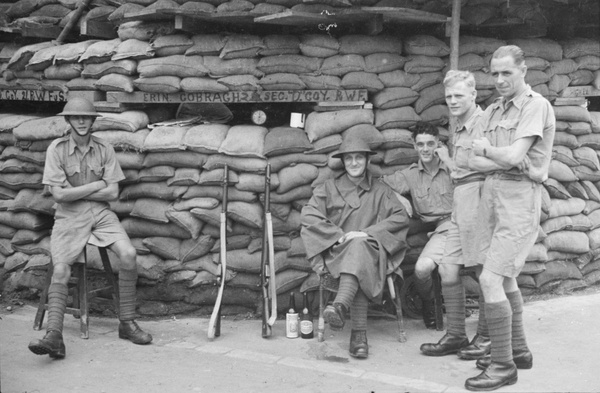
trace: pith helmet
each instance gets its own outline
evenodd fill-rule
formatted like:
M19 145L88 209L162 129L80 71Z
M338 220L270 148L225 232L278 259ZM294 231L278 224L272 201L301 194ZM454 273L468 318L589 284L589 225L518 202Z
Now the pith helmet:
M367 144L362 138L355 137L353 138L346 138L342 143L337 153L331 157L338 158L342 158L343 154L348 153L355 153L359 152L364 153L368 155L373 155L377 152L372 151Z
M69 100L64 107L62 112L57 115L62 116L92 116L96 117L99 116L95 108L92 103L88 100L84 98L80 97L74 97Z

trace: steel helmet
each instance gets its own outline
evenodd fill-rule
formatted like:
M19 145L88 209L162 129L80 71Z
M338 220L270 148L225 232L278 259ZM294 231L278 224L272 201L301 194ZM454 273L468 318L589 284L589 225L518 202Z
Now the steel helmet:
M362 138L358 137L352 137L350 138L345 138L336 154L332 155L332 157L337 158L342 158L343 154L348 153L356 153L358 152L365 153L368 155L373 155L377 152L372 151L366 142Z
M93 104L88 100L84 98L80 97L73 97L68 101L64 107L62 112L57 115L62 116L91 116L95 117L99 116Z

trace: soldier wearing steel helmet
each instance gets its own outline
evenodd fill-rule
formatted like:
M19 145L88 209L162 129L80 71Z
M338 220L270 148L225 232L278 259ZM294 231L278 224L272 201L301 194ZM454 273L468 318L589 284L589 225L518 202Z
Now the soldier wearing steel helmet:
M47 331L44 337L29 344L29 348L33 353L57 359L65 357L66 351L62 335L64 315L68 293L67 285L71 272L71 265L78 259L87 243L102 247L108 247L119 256L119 337L137 344L149 344L153 337L142 330L134 320L135 315L137 274L136 265L136 251L114 212L110 211L108 201L118 199L118 182L125 178L116 158L114 150L109 143L91 134L92 125L99 115L90 101L77 97L68 101L61 113L71 128L70 134L52 142L47 151L43 179L57 203L54 224L51 237L51 246L53 273L48 295L48 316Z
M345 169L344 173L315 188L312 198L301 211L301 235L311 264L317 273L330 275L339 282L338 291L332 305L328 305L324 311L324 316L332 329L339 330L344 327L347 310L351 308L352 327L349 350L351 356L358 358L368 357L367 326L367 309L369 300L379 301L383 291L386 275L397 270L407 247L405 239L408 229L408 218L405 208L391 188L379 180L373 178L368 169L370 157L374 153L361 138L345 138L337 154L332 156L341 159Z

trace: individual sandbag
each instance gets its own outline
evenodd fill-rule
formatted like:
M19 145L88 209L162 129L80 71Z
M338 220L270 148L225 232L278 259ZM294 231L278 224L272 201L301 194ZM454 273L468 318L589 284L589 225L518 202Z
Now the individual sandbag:
M285 73L302 74L309 74L314 73L322 67L323 60L316 58L295 54L290 54L286 55L279 55L262 57L257 63L256 68L265 74Z
M384 73L402 69L407 60L407 58L395 53L375 53L363 57L365 65L364 70L365 72L376 73Z
M600 41L588 38L576 37L578 38L570 38L559 42L562 48L564 57L569 59L576 58L581 56L590 55L598 56L600 52Z
M267 161L263 158L242 156L236 156L236 157L223 154L213 154L207 157L206 161L202 167L207 170L218 168L227 165L232 169L236 171L247 172L262 172L264 169Z
M544 59L537 57L526 56L525 58L525 62L528 70L539 70L543 71L547 69L550 65L551 63L545 59Z
M584 180L580 182L582 186L585 190L588 196L588 198L592 200L600 203L600 190L598 190L596 186L591 181L587 180Z
M271 193L271 201L274 203L282 203L280 204L289 203L302 199L306 199L312 197L312 188L310 184L307 184L300 186L293 189L284 193Z
M573 172L568 166L561 162L557 160L551 160L548 173L549 177L562 182L570 182L578 180L577 176Z
M574 149L580 146L580 142L579 142L577 137L566 132L562 132L556 131L558 132L555 132L554 142L554 146L561 145L559 146L564 146L571 149Z
M12 132L14 128L27 121L39 119L41 117L36 115L14 114L7 114L4 116L0 117L0 132Z
M181 91L193 93L200 92L215 92L217 93L230 91L227 87L211 78L205 77L187 77L181 79L180 84Z
M189 128L190 127L176 126L162 126L153 128L144 141L144 150L155 152L156 151L177 151L185 149L184 138Z
M326 58L337 54L341 45L338 40L332 36L319 34L308 34L300 36L300 42L299 47L302 54L309 57Z
M311 164L315 166L323 166L327 164L327 156L324 154L314 154L292 153L286 154L268 158L268 162L271 164L272 172L279 172L283 168L288 166L295 165L301 163L306 163Z
M141 169L138 173L138 180L141 182L155 182L166 181L173 176L175 172L175 168L169 166L163 165L165 166L156 166L148 168Z
M84 78L93 78L98 79L106 75L113 74L119 74L131 76L136 74L137 70L137 61L128 59L114 61L110 60L102 63L90 63L85 65L80 75Z
M146 154L141 154L137 152L127 151L116 151L116 157L119 164L123 170L133 169L134 170L138 170L143 168L143 164Z
M557 199L552 199L551 205L549 209L548 216L550 218L568 215L569 216L575 215L581 213L585 207L585 203L582 199L576 198L570 198L565 200Z
M258 52L264 48L264 44L259 36L247 34L237 34L229 37L219 55L220 58L225 59L246 58L250 58L258 56Z
M589 70L578 70L568 74L570 81L570 86L583 86L593 84L597 74Z
M174 35L159 36L154 39L151 43L151 47L155 52L156 56L162 57L166 57L176 55L183 55L188 49L194 45L194 41L186 35L182 34L172 34Z
M264 56L276 56L281 55L296 54L300 52L300 40L298 36L294 35L282 35L274 34L265 36L262 38L264 46L263 48L259 50L259 55Z
M119 200L128 200L144 198L154 198L172 201L182 197L186 192L188 188L186 187L167 187L166 182L155 182L151 183L142 183L127 185L121 191L119 195Z
M588 236L584 232L570 231L558 231L549 234L543 242L544 246L549 250L567 252L580 254L588 252L590 248Z
M275 127L266 134L264 141L263 156L268 157L285 154L303 152L311 149L312 147L305 132L300 129L289 127Z
M246 191L251 192L260 193L264 192L265 186L265 179L264 175L260 174L252 173L240 173L238 180L239 181L235 184L235 188L241 191ZM275 190L279 185L279 177L277 173L271 173L270 184L270 189Z
M589 147L584 146L573 150L573 156L580 164L588 167L593 170L597 171L600 170L600 163L598 159L598 155L596 153L593 149Z
M117 47L114 54L112 55L111 60L115 61L124 59L128 59L139 60L148 58L153 57L155 53L150 46L148 42L143 41L136 39L126 39L121 42Z
M273 74L270 74L263 77L257 82L263 90L302 90L306 89L306 84L300 79L298 75L290 73L277 73Z
M106 112L97 118L92 127L92 131L115 130L120 130L132 132L146 128L149 123L149 118L145 111L131 110L129 111L125 111L121 113L114 113Z
M137 218L128 217L120 221L127 234L131 237L145 238L154 236L171 237L182 239L187 239L191 238L190 234L186 231L173 223L163 224Z
M307 89L314 90L324 89L329 90L337 90L341 89L341 79L338 77L330 75L299 75L299 78L304 82L307 87Z
M183 144L189 149L198 152L211 154L219 151L219 148L225 139L230 126L222 124L204 124L189 128L183 140Z
M582 274L572 262L564 261L550 261L545 264L545 270L542 272L534 275L533 277L535 281L536 288L539 288L547 284L561 280L574 279L582 279Z
M180 245L179 254L181 262L190 262L199 258L203 257L208 254L210 250L213 246L215 244L215 240L209 236L205 235L200 235L197 239L183 240Z
M542 71L536 70L530 70L532 71L528 71L525 77L525 82L530 85L535 87L536 86L540 84L544 84L548 82L550 80L550 76L546 73Z
M199 34L191 37L193 44L191 47L186 50L185 55L189 56L193 55L212 56L218 56L225 45L227 41L228 37L223 34Z
M565 187L569 193L572 197L576 197L585 200L589 199L589 198L586 191L580 183L576 181L572 181L574 182L567 182L565 183Z
M43 118L27 121L22 123L13 129L13 134L16 139L21 140L30 140L32 141L56 138L66 135L70 128L70 127L62 116L52 116L50 117Z
M592 225L591 228L592 229L600 228L600 211L596 210L590 211L587 215Z
M158 77L139 78L134 80L133 83L136 88L142 91L152 93L175 93L180 91L180 86L181 78L174 76L156 76Z
M135 39L149 42L154 38L159 36L170 35L175 31L174 26L165 21L148 22L150 21L135 20L137 21L130 21L119 24L117 31L118 37L123 41L131 39Z
M576 137L578 142L579 146L589 147L595 150L600 150L600 138L599 134L593 133L594 134L580 135Z
M342 138L340 134L335 134L320 139L312 143L312 149L304 153L309 154L321 154L328 153L335 150L340 146L342 142Z
M556 129L561 131L568 132L568 133L576 136L590 134L592 133L592 128L590 123L584 122L566 122L558 120L556 123Z
M553 75L550 79L548 83L548 86L549 90L558 93L562 92L566 87L568 87L571 81L570 77L567 75Z
M167 179L167 186L186 186L195 185L199 183L201 170L196 168L177 168L171 178Z
M422 119L420 117L411 106L404 107L387 109L381 109L375 110L375 126L380 130L399 128L405 129L415 124Z
M63 64L61 65L53 65L49 67L44 70L44 78L49 79L69 80L77 78L82 74L83 66L79 64Z
M399 147L386 150L384 154L384 164L389 166L396 165L406 165L414 163L418 161L418 155L417 151L413 148L408 148Z
M40 241L46 237L50 234L50 230L48 229L41 230L35 231L24 229L19 229L15 234L11 240L11 245L24 245L32 243L36 243Z
M181 78L192 77L202 77L207 75L209 71L204 65L204 60L202 56L171 55L171 56L140 60L137 66L137 70L142 78L164 76L176 76Z
M23 212L53 216L55 211L54 206L55 202L52 196L43 194L44 193L37 190L24 188L18 191L14 198L14 204L11 210L16 213Z
M346 35L339 38L339 46L339 54L356 54L364 56L376 53L391 53L402 54L402 41L397 37L381 35L374 36L358 35Z
M232 91L258 91L262 89L259 82L259 79L253 75L235 75L233 76L228 76L218 79L219 83L225 86Z
M217 186L223 184L224 172L223 168L217 168L210 170L203 170L200 175L198 183L200 185L208 185ZM235 184L239 182L239 177L235 171L228 170L227 184Z
M41 215L29 212L20 212L0 211L0 224L2 224L17 229L24 229L34 231L38 231L51 228L52 224L52 218L45 215Z
M119 38L116 38L112 40L103 40L95 42L86 48L85 52L80 56L78 61L85 64L98 63L102 63L111 60L112 56L116 53L118 45L122 42Z
M373 111L368 109L358 109L354 110L346 110L326 112L311 112L307 117L305 123L305 130L311 143L326 136L337 134L354 125L359 124L373 124L374 116Z
M557 61L551 62L547 71L550 75L559 74L569 74L577 70L578 66L576 62L572 59L562 59Z
M570 121L576 122L581 121L589 123L591 122L591 118L587 109L580 106L570 105L572 106L554 106L553 109L557 120Z
M557 231L568 230L572 230L573 222L570 216L560 216L558 217L550 218L540 224L543 230L547 235Z
M418 82L421 77L415 74L410 74L402 70L395 70L388 72L380 73L378 76L380 80L386 88L391 87L410 87L414 85Z
M348 54L344 55L335 55L324 59L319 69L319 72L326 75L340 76L340 77L350 72L364 71L366 67L366 64L363 56L355 54Z
M166 212L166 215L170 222L174 224L182 229L188 233L193 240L198 239L203 228L205 223L193 216L190 211L176 211L170 207Z
M478 71L487 68L488 64L483 57L473 53L468 53L459 57L458 62L458 70L474 71ZM450 71L450 66L447 64L441 72L445 75L449 69ZM528 70L530 69L528 65Z
M13 158L39 165L44 165L46 155L45 151L43 152L37 152L25 150L15 146L8 146L0 153L0 160L7 160Z
M43 173L44 169L42 165L32 164L34 163L25 162L18 159L12 158L0 163L0 173Z
M378 78L377 74L365 72L349 72L343 76L340 85L343 89L351 90L352 89L366 89L370 93L374 93L383 89L384 87L383 83Z
M563 57L563 50L561 46L558 42L545 38L518 38L509 40L507 44L519 46L528 56L538 57L543 58L551 62L561 60Z
M150 129L142 129L135 132L131 132L119 130L111 131L97 131L92 134L107 141L117 150L132 150L140 152L144 150L144 141L150 133Z
M291 245L291 241L289 236L285 235L279 236L273 236L273 244L275 252L281 251L285 251L289 249ZM263 243L263 238L253 238L247 247L248 251L251 253L262 251ZM285 266L290 267L285 263L288 259L292 260L292 258L276 258L276 262L282 262L282 265ZM276 266L276 271L278 271L278 266Z
M577 65L577 69L595 71L600 69L600 58L597 54L595 55L585 55L575 58Z
M489 37L485 37L466 35L461 35L459 45L459 56L468 53L475 53L481 55L491 54L492 53L501 46L506 45L506 41L495 38Z
M148 237L143 239L142 243L153 253L157 255L162 258L169 260L180 260L180 256L179 252L181 244L181 239L170 237L161 237L157 236L155 237Z
M580 180L586 180L594 182L599 181L600 181L600 172L597 171L590 168L586 166L581 165L571 168L576 177Z
M593 227L593 224L588 216L584 214L577 214L579 215L571 216L571 218L572 224L571 229L575 231L586 232L590 231Z
M98 90L105 91L120 91L130 93L132 93L134 90L133 78L129 76L118 74L111 73L100 78L93 84Z
M450 49L446 43L433 36L427 35L413 35L404 39L404 52L409 55L421 55L439 57L444 57L449 55Z
M412 132L406 129L386 129L381 131L384 141L380 148L385 150L391 149L399 147L408 148L412 148L413 146Z
M251 203L240 201L232 201L228 203L227 212L228 217L235 221L252 228L262 229L263 225L263 209L261 203Z
M11 57L7 64L7 69L12 70L24 70L26 66L34 55L34 54L43 49L52 47L56 46L54 42L48 41L43 42L29 45L21 46Z
M219 148L219 152L234 156L251 157L263 158L264 142L265 136L269 130L265 127L249 125L235 125L228 129L227 135Z
M444 85L435 85L426 88L421 91L419 97L416 101L414 107L416 112L419 113L423 112L424 110L433 105L445 103Z
M278 173L278 177L280 183L276 193L282 194L302 185L311 183L318 175L318 169L313 165L302 163L296 165L283 168Z
M62 46L57 44L52 46L41 49L35 52L29 60L25 68L32 71L42 71L46 68L53 64L55 55L60 52Z
M404 65L404 71L415 74L420 74L422 73L439 71L443 69L445 65L444 61L441 58L428 56L418 55L412 55Z

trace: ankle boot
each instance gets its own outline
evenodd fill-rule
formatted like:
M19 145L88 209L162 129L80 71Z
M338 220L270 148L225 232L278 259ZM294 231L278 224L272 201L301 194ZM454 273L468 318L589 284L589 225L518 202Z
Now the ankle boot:
M43 355L48 354L51 358L56 359L63 359L66 355L66 350L61 332L53 330L47 332L45 336L40 340L34 340L30 342L28 346L29 350L35 354L39 355Z
M532 369L533 360L532 353L527 349L523 350L513 350L513 360L518 370L519 369ZM482 370L484 370L492 363L491 356L487 355L478 359L476 363L476 367Z
M460 349L457 354L460 359L467 360L475 360L480 358L489 354L491 350L491 342L490 338L476 333L469 345L465 347Z
M497 389L505 385L511 385L517 382L518 377L517 374L517 368L513 362L506 363L492 362L487 369L477 376L467 379L464 386L469 390L474 391L488 391Z
M464 337L457 336L447 333L440 339L438 343L426 343L421 345L420 350L424 355L429 356L443 356L451 354L455 354L462 348L468 345L468 339Z
M129 340L135 344L143 345L148 344L152 341L152 336L142 330L136 322L132 320L128 321L121 321L119 325L118 333L120 338Z
M350 346L349 351L350 355L356 358L368 358L368 344L367 339L366 330L352 330L351 333Z

